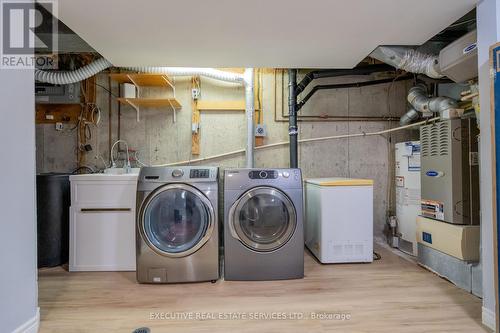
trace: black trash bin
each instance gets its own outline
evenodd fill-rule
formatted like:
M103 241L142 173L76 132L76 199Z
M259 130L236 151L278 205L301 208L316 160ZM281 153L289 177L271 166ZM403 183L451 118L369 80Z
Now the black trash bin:
M57 173L37 174L37 215L38 267L52 267L61 265L68 262L69 250L69 218L70 196L70 189L69 174Z

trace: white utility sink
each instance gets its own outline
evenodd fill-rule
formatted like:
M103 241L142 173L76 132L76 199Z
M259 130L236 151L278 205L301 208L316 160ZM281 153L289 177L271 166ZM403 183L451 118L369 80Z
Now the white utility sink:
M122 168L108 168L104 170L104 174L109 174L116 175L127 174L126 169ZM140 168L131 168L129 174L138 174L140 170Z

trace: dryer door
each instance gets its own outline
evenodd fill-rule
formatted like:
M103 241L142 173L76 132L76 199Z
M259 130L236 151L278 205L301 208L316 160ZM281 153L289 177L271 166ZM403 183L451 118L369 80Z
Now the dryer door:
M215 219L214 210L209 200L202 192L191 186L183 184L170 184L162 187L151 194L144 203L141 210L139 228L145 242L156 252L166 256L175 257L182 257L193 253L206 243L213 233Z
M286 194L276 188L263 186L251 189L243 194L234 204L229 213L229 225L232 236L240 240L244 245L253 250L263 252L276 250L285 244L293 234L297 225L296 211L294 206Z

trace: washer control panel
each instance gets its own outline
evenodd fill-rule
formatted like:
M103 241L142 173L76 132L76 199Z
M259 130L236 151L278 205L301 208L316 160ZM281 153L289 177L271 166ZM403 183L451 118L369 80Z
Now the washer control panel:
M277 179L278 177L278 171L274 170L253 170L249 172L249 178L252 179Z
M210 170L208 169L191 169L190 172L190 178L209 178L210 176Z

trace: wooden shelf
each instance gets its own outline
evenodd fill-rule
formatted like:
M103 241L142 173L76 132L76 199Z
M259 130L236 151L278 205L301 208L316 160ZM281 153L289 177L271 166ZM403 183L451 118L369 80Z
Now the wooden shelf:
M198 100L197 105L198 110L203 111L245 111L245 100L232 100L220 101L202 100ZM255 110L258 111L261 109L259 103L255 100Z
M135 85L139 87L143 86L147 86L152 87L150 86L169 87L174 89L174 85L170 79L167 75L159 74L153 74L143 73L139 74L133 73L116 73L114 74L110 74L111 79L119 83L130 83Z
M182 107L179 101L175 98L116 98L119 102L124 104L128 104L134 107L163 107L168 106L172 107L176 109L180 109Z

